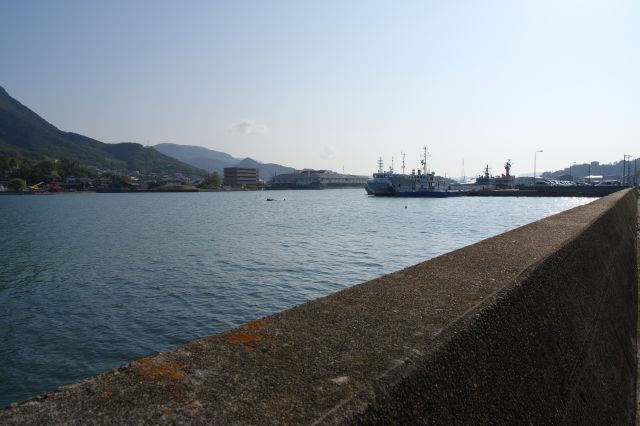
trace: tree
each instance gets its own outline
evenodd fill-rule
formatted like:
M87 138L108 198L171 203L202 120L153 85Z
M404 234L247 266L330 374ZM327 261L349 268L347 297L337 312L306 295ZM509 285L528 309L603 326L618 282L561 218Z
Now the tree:
M22 160L21 162L20 160L18 167L13 171L12 175L16 177L29 178L31 175L33 171L33 166L29 160Z
M4 177L10 173L12 169L11 163L12 157L11 160L8 156L0 155L0 178Z
M48 177L50 181L54 182L58 182L62 180L62 178L59 173L55 170L51 172Z
M51 181L51 174L56 171L56 162L52 160L43 160L34 164L30 176L27 177L33 181Z
M15 191L20 191L24 188L26 187L26 183L24 179L18 178L14 178L9 182L8 187L10 190Z
M202 183L198 185L198 187L204 189L208 189L219 188L221 185L221 181L220 177L217 172L214 171L206 177L206 178Z

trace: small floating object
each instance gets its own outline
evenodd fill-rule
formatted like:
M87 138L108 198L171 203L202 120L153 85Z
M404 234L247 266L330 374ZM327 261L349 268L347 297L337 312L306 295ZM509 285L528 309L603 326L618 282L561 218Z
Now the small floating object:
M275 199L271 198L267 198L266 201L277 201Z

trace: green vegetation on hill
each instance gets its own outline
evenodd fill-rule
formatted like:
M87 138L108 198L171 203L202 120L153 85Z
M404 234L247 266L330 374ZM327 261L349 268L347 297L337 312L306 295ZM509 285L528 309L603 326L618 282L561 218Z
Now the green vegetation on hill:
M79 134L61 131L13 98L0 86L0 166L11 160L21 162L28 161L31 165L44 160L62 160L75 161L84 167L91 167L124 171L136 171L161 174L166 173L172 174L179 173L189 176L206 176L205 171L162 154L150 147L145 147L136 143L107 144Z
M13 157L4 156L0 155L0 177L5 176L9 178L23 178L32 183L39 182L44 182L46 183L59 181L67 177L94 177L98 174L95 168L87 167L82 166L77 160L71 160L64 158L60 160L55 160L47 159L38 161L34 161L27 159L17 159Z

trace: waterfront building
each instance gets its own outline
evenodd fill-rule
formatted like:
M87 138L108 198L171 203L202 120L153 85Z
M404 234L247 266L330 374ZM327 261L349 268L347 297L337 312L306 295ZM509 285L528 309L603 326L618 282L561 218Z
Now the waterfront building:
M256 168L229 167L224 169L223 185L233 188L237 188L254 189L260 187L259 174L259 170Z
M364 187L369 177L363 176L337 173L329 170L319 170L306 169L300 170L293 173L282 174L274 176L270 179L267 185L268 189L314 189L337 188L360 188Z

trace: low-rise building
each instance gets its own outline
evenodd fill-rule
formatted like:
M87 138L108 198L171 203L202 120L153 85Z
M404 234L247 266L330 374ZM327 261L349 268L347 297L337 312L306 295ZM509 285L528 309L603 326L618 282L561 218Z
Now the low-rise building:
M364 188L368 178L367 176L362 176L337 173L329 170L318 170L306 169L290 173L278 175L271 178L267 186L271 189L314 189L337 188Z
M255 168L227 167L229 168L224 168L223 185L233 188L237 188L254 189L260 187L259 170Z

